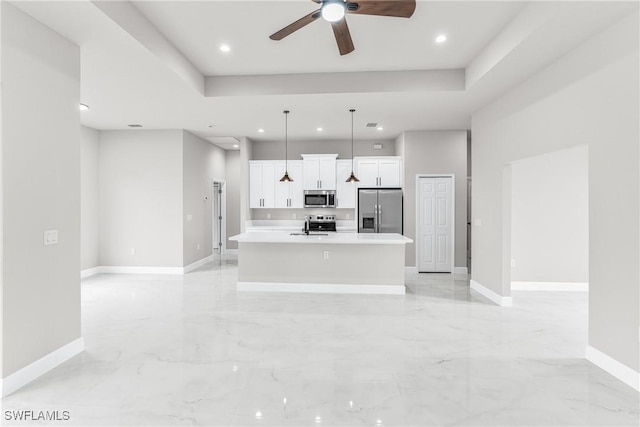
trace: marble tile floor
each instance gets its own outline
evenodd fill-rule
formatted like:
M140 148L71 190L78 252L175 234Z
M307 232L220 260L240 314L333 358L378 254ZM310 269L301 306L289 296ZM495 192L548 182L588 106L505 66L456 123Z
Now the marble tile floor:
M69 410L70 420L49 423L55 425L361 426L481 426L639 426L639 393L583 359L587 336L587 294L516 292L513 308L500 308L470 292L468 279L445 274L407 275L408 293L404 296L255 293L236 293L237 261L221 258L186 276L130 275L99 275L82 280L83 333L86 351L1 401L4 415L6 410ZM45 425L41 422L8 422L3 418L3 425Z

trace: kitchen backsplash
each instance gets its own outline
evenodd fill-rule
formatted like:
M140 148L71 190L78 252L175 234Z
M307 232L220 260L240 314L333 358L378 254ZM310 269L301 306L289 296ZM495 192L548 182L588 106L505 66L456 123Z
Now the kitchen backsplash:
M324 208L312 209L252 209L251 212L252 219L257 220L264 220L268 219L277 220L286 220L297 219L302 220L307 215L334 215L337 220L354 220L355 209L328 209Z

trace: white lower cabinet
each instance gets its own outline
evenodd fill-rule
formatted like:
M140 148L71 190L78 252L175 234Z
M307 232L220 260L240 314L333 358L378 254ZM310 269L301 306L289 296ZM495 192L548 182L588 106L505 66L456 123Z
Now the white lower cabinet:
M337 160L336 165L336 208L355 208L356 202L356 198L357 184L355 183L346 182L350 175L352 170L352 160Z
M275 162L276 177L275 208L303 208L303 168L301 159L300 160L288 161L285 165L285 161L279 161ZM287 170L290 178L294 181L287 183L278 181L284 174Z

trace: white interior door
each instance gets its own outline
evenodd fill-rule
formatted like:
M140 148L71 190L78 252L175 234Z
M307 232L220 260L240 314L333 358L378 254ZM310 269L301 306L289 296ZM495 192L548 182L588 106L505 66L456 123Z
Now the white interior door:
M449 177L419 178L419 225L418 268L418 272L453 272L452 250L453 246L453 194L452 179Z

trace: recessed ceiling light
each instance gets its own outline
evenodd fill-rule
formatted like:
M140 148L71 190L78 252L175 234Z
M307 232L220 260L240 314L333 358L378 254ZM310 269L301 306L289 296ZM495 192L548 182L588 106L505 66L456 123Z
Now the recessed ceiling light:
M323 128L322 127L318 127L317 130L318 132L322 132L323 130Z
M260 133L264 133L265 132L264 129L260 128L261 129L258 129L259 134Z
M219 48L222 52L230 52L231 49L229 45L225 44L221 44Z
M238 144L234 144L233 147L234 148L239 148L239 145Z
M378 126L377 129L378 131L382 131L385 129L381 126Z
M446 35L440 34L442 35L438 35L435 40L437 44L438 43L442 43L446 41L447 39Z
M79 107L80 111L84 111L89 110L89 106L85 104L81 103L80 102Z

